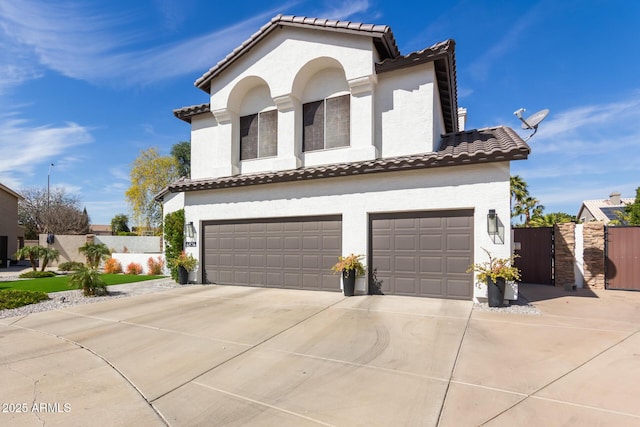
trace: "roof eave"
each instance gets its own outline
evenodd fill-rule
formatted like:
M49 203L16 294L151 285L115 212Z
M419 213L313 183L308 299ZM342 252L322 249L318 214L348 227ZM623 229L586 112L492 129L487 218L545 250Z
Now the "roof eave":
M270 34L277 28L289 27L322 30L363 36L363 34L379 41L375 45L382 59L394 58L400 55L391 29L387 26L381 26L353 23L349 21L330 20L291 16L278 15L270 21L217 64L195 81L194 85L198 88L209 94L211 89L211 81L218 75Z

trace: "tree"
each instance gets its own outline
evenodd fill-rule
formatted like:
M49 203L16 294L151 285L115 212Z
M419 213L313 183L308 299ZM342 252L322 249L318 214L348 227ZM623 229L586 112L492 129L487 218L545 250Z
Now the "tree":
M105 283L102 280L98 271L94 269L83 266L72 274L69 278L68 282L69 286L80 289L82 289L84 296L100 296L108 294Z
M50 261L54 260L57 261L60 255L59 251L53 248L41 247L40 253L40 257L42 260L41 271L45 271L46 267Z
M531 218L535 216L541 216L544 210L544 206L540 204L539 200L531 196L527 196L516 206L515 211L516 215L525 215L524 227L530 227Z
M576 218L575 217L563 212L557 212L553 213L549 213L544 215L536 215L531 218L529 225L532 227L553 227L555 224L560 223L575 222Z
M106 258L112 254L109 249L106 245L87 242L82 246L78 248L78 251L86 256L88 262L89 268L96 270L99 266L102 259Z
M636 196L634 202L626 206L625 207L625 213L627 214L628 220L628 225L640 225L640 186L636 190Z
M130 231L128 224L129 219L127 215L123 214L117 214L112 218L111 223L112 234L117 235L120 233L129 233Z
M45 188L25 188L20 191L25 199L19 201L19 207L18 212L19 220L25 228L25 238L35 240L39 234L47 233L62 234L86 234L89 229L90 220L86 210L80 209L80 203L77 196L67 194L64 189L56 188L49 191Z
M26 246L18 250L15 255L14 255L16 259L28 259L34 272L37 270L37 261L40 257L42 247L38 245L36 246Z
M169 213L165 216L164 227L165 257L167 261L167 265L170 269L173 280L178 280L178 269L174 261L179 257L183 249L184 241L184 229L185 221L184 210L182 209Z
M518 175L510 176L510 184L511 206L511 218L520 215L516 213L517 209L522 203L529 195L528 187L526 183L523 178Z
M155 200L155 196L165 187L178 178L178 164L175 158L171 156L160 156L156 148L150 148L141 152L139 156L133 163L130 173L131 185L125 194L137 224L153 229L160 228L162 221L162 205Z
M182 141L173 145L171 150L171 154L176 160L178 164L178 172L179 176L183 177L190 178L191 152L190 141Z

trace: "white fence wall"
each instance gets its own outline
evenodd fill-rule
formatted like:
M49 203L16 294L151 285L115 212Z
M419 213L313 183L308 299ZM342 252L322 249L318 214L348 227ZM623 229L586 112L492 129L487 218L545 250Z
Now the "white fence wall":
M94 238L95 243L102 243L115 252L120 253L138 253L142 254L149 253L157 253L162 252L162 242L160 236L110 236L96 235Z
M112 253L112 258L116 259L121 265L124 273L126 271L127 267L130 263L136 263L141 265L143 270L143 274L148 274L148 259L153 258L156 262L159 256L164 263L164 274L169 276L170 272L166 266L166 261L163 254L158 252L154 253L119 253L115 252L117 253Z

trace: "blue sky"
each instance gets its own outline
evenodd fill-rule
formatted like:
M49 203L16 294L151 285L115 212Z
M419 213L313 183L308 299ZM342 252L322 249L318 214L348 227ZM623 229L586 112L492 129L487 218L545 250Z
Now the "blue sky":
M532 153L527 161L512 162L512 173L521 175L548 212L562 211L576 215L582 200L605 198L614 190L633 198L640 183L640 42L640 3L633 0L451 1L393 2L374 0L209 2L203 0L75 1L24 0L0 3L0 182L16 190L26 187L45 187L51 162L51 187L61 187L78 196L95 224L105 224L117 213L130 213L123 194L129 185L129 167L140 151L154 146L167 155L174 143L189 139L189 126L173 117L172 109L209 101L206 94L193 86L195 80L278 13L390 25L403 55L452 37L456 42L456 52L459 105L468 109L467 129L506 125L527 136L513 112L523 106L529 114L547 107L552 111L530 142Z

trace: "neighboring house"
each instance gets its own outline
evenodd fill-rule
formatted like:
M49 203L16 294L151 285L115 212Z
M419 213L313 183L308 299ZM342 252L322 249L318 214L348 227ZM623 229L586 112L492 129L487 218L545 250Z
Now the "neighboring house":
M18 202L24 198L21 195L0 183L0 268L4 268L9 266L9 259L15 259L14 255L18 249L24 245L24 227L20 226L18 222Z
M624 211L625 206L634 202L635 198L621 198L621 193L617 192L612 192L608 199L600 200L584 200L576 218L581 222L601 221L606 224L613 220L618 219L618 212Z
M528 158L529 146L512 130L503 126L462 132L466 110L458 108L454 40L448 40L405 56L399 52L391 29L386 26L278 15L195 82L196 86L211 96L209 103L174 110L175 116L191 125L191 178L173 182L156 197L163 201L164 214L184 208L187 226L192 232L186 250L199 259L199 268L190 279L207 283L340 291L340 277L329 270L340 255L363 254L370 275L357 281L356 292L388 294L466 299L483 296L484 288L474 286L473 274L466 271L471 263L487 259L484 247L497 257L510 256L510 233L501 225L510 219L510 161ZM488 217L499 220L499 230L488 232Z
M90 224L89 229L89 234L100 235L112 235L112 232L111 225L105 224Z

